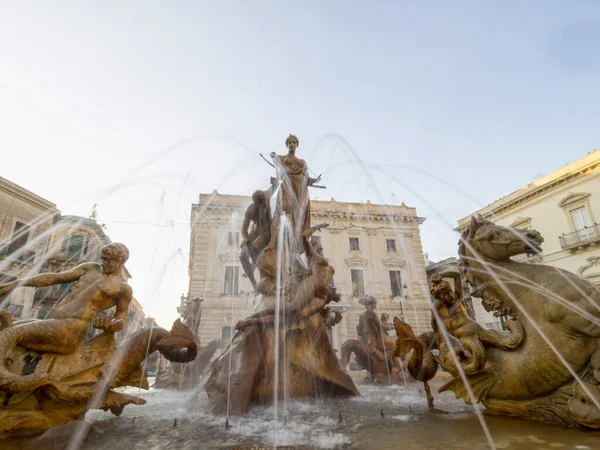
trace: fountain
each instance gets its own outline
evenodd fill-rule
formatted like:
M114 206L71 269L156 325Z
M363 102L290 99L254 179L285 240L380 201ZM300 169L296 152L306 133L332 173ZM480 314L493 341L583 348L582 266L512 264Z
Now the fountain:
M224 350L228 342L220 339L210 341L206 346L199 348L197 357L192 361L188 363L172 363L167 372L156 378L153 388L161 389L194 389L201 382L200 377L204 376L208 369L212 358L220 350Z
M461 276L447 272L431 277L429 289L433 298L431 330L414 332L410 324L394 317L395 341L386 334L393 328L386 316L377 317L375 298L366 295L360 302L365 308L358 325L359 339L343 343L339 360L327 333L343 319L333 304L341 299L332 283L334 271L313 235L329 225L310 223L309 187L318 185L320 178L309 178L305 161L296 157L297 137L287 137L288 155L272 155L268 161L277 171L266 190L256 190L243 218L240 263L255 290L255 311L235 325L236 333L227 340L213 341L200 349L192 332L178 320L170 331L146 327L117 344L114 334L123 328L132 293L124 274L128 251L123 244L108 244L102 251L101 264L86 263L66 272L42 274L0 285L0 296L19 286L39 287L68 282L76 282L48 320L12 322L10 314L0 310L0 399L0 448L16 448L14 437L47 433L29 444L38 449L57 436L65 436L75 450L85 441L85 449L150 447L157 448L233 448L284 444L304 448L396 448L400 441L405 448L541 448L575 446L584 449L597 445L600 422L599 290L579 277L552 267L514 262L511 256L540 251L540 233L501 227L476 216L460 240L460 265L475 297L481 297L485 307L506 318L504 333L485 329L470 318L462 302ZM150 388L141 363L156 349L175 363L142 400L136 391ZM352 353L372 382L356 385L347 367ZM228 346L208 369L210 373L203 385L199 378L215 351ZM91 324L103 332L85 343L84 336ZM115 306L114 319L95 315ZM128 404L146 403L144 408L123 408ZM273 212L269 200L277 193ZM112 412L119 420L106 419Z
M276 402L280 399L358 396L358 391L349 375L342 369L327 335L326 325L327 303L340 300L331 286L333 271L322 253L322 248L314 248L309 239L312 234L327 225L323 224L311 227L308 187L320 181L308 176L306 162L294 155L299 140L291 134L286 141L289 152L284 156L271 155L280 185L274 216L272 222L268 202L278 182L271 178L271 190L254 192L252 204L246 212L242 234L244 238L242 260L247 275L256 287L258 302L256 312L236 325L237 331L229 347L215 362L205 387L214 410L234 414L245 414L254 405ZM254 281L254 266L259 269L260 282ZM255 223L251 233L246 233L249 222ZM307 260L307 267L300 258L304 253Z
M3 328L0 332L0 349L3 359L0 365L0 396L2 403L0 410L0 437L36 434L56 425L79 419L88 409L97 408L110 411L118 417L127 404L144 404L143 399L113 390L122 386L140 386L148 389L148 382L141 366L148 354L158 350L170 361L187 362L196 358L197 348L192 333L178 319L170 332L161 328L145 328L133 334L117 345L114 334L124 328L132 290L126 281L124 264L130 255L124 244L112 243L102 247L100 263L83 263L68 271L56 273L46 273L0 285L0 295L5 294L20 286L43 287L73 281L73 287L59 303L48 320L28 320L12 323L9 315L4 312ZM95 328L104 331L88 341L82 342L92 322ZM117 310L113 319L96 314L115 306Z
M353 353L359 366L369 372L371 381L387 383L405 383L405 378L401 361L394 356L395 346L394 340L387 335L387 331L394 328L381 320L375 312L377 300L371 296L360 299L360 303L365 306L365 311L360 317L357 333L361 340L351 339L342 344L341 355L341 366L346 368Z
M484 329L468 317L461 302L460 276L455 292L443 278L446 274L434 275L431 280L431 292L436 301L432 310L435 341L439 350L439 361L454 377L440 388L439 392L451 391L468 404L483 403L488 414L502 415L575 427L600 428L600 314L598 290L587 281L569 272L549 266L516 262L510 257L525 253L539 253L544 238L535 230L523 231L497 225L480 217L473 217L469 227L462 236L459 248L460 264L469 283L474 289L473 296L481 297L485 308L510 319L504 321L508 332L502 333ZM404 324L396 318L398 355L406 352L402 348L411 340ZM431 354L425 351L421 360L431 359Z

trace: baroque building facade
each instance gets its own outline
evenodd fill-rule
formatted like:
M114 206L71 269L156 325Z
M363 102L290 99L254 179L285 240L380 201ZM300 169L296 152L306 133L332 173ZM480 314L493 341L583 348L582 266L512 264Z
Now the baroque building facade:
M46 254L51 241L52 227L59 221L60 213L55 204L16 184L0 176L0 283L5 283L20 278L36 275L46 260ZM1 307L8 310L16 317L29 318L33 308L35 289L24 287L19 289L2 299Z
M335 269L334 284L342 300L329 306L342 312L344 319L331 330L330 338L335 349L339 350L344 340L357 338L356 326L364 308L359 302L360 296L371 295L377 298L377 312L402 317L418 331L426 331L429 327L431 313L419 227L425 219L417 216L416 210L403 204L396 206L331 201L311 201L311 224L326 223L330 225L312 237L321 240L325 255ZM224 195L214 192L210 194L200 194L198 203L192 205L189 271L190 282L188 296L183 298L180 309L187 311L190 307L185 305L195 298L202 311L193 314L201 318L196 332L202 344L217 338L229 339L234 331L235 323L253 313L254 295L251 283L244 277L240 262L240 231L245 211L251 202L250 196Z
M547 264L567 270L582 276L600 288L600 197L600 150L597 150L555 171L532 182L518 190L458 221L457 231L461 232L467 227L472 215L478 214L500 225L508 226L521 230L533 229L539 231L545 240L542 246L543 252L537 255L523 255L513 258L522 262ZM479 299L473 299L476 320L483 324L499 324L500 320L484 310Z

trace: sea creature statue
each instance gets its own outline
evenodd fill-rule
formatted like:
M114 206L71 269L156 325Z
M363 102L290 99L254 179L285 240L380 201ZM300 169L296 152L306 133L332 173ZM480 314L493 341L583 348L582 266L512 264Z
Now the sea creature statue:
M5 325L0 332L0 402L0 437L35 434L61 423L77 420L90 408L110 409L117 416L128 403L143 404L145 400L114 391L117 386L149 386L140 365L149 353L159 350L167 359L177 362L186 362L195 359L197 349L192 333L178 319L170 332L161 328L147 328L134 333L117 345L114 333L123 329L132 292L124 275L124 264L130 254L124 244L110 243L101 250L101 263L84 263L71 270L59 273L46 273L0 285L0 296L20 286L42 287L69 282L75 282L67 294L56 306L50 319L19 322L3 321ZM83 343L90 324L104 332ZM114 318L95 315L116 306Z
M497 225L480 217L473 217L468 228L463 233L459 247L460 262L467 280L474 290L473 296L483 298L483 305L492 305L503 314L511 314L522 328L524 336L515 349L492 345L482 340L485 350L485 364L480 371L462 375L456 368L447 367L455 378L439 391L453 390L457 398L463 398L467 403L482 402L491 414L500 414L573 426L600 428L600 291L589 282L570 272L546 265L521 263L510 259L515 255L540 252L543 238L536 230L522 231ZM447 331L454 333L450 326Z
M429 408L433 409L434 405L433 398L430 387L428 382L434 377L438 369L438 362L432 352L436 345L435 332L429 332L423 333L419 336L415 336L411 326L394 316L393 324L397 337L395 350L393 354L394 357L403 357L407 355L412 351L410 358L407 363L407 368L409 373L415 380L423 382L424 387Z
M312 234L324 228L327 224L310 227L310 203L307 189L320 179L309 177L306 162L296 156L297 138L291 134L286 140L288 155L272 155L280 186L270 230L270 242L259 254L253 254L261 277L256 286L256 312L236 324L237 331L225 353L214 361L205 388L214 412L246 413L253 405L272 402L275 396L280 397L286 392L289 398L334 396L338 397L358 395L358 391L349 375L341 368L328 336L327 327L334 324L336 319L327 310L328 303L339 299L332 282L334 271L323 254L323 248L309 241ZM306 256L306 266L302 259L302 255Z
M365 306L365 312L360 316L357 332L361 339L350 339L343 343L341 350L341 364L344 369L348 365L351 355L354 354L356 361L361 368L368 371L372 381L388 383L392 382L397 383L403 381L401 362L394 354L395 350L395 340L388 335L375 311L377 302L371 295L360 299L360 303Z
M462 283L460 273L452 271L440 274L434 274L430 280L431 284L430 293L436 300L433 306L432 321L432 327L437 339L442 364L452 372L457 372L456 361L460 364L463 372L467 374L475 373L482 370L485 364L485 346L511 350L519 347L523 340L523 328L517 320L509 320L505 322L505 326L511 333L501 333L497 331L485 329L469 317L464 303ZM460 341L460 346L453 345L445 337L445 333L449 333ZM454 280L455 291L450 285L444 278L450 278ZM455 353L453 357L449 352Z
M192 389L198 386L200 380L205 374L209 367L212 358L218 351L226 348L228 341L221 339L217 339L209 342L206 346L199 349L198 354L194 361L187 363L172 363L168 371L157 378L153 387L160 389Z

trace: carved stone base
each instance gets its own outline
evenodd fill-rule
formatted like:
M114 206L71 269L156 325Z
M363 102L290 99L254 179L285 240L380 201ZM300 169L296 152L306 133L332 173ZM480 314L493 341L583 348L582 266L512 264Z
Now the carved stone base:
M583 387L579 382L573 381L563 386L550 395L530 400L512 400L486 399L483 403L487 408L486 413L492 415L505 416L547 423L553 423L571 427L600 429L600 408L595 404L600 402L600 393L598 385L583 381ZM592 393L592 398L587 394Z
M275 379L274 329L253 327L245 331L236 333L228 350L213 363L211 373L205 387L215 413L227 412L227 402L229 398L229 413L234 414L244 414L254 405L269 403L273 402ZM317 314L306 320L298 328L280 332L279 360L277 388L278 396L283 398L285 385L290 398L345 397L360 395L349 375L341 368L327 335L321 315ZM288 355L284 359L284 348ZM228 375L231 363L231 377Z

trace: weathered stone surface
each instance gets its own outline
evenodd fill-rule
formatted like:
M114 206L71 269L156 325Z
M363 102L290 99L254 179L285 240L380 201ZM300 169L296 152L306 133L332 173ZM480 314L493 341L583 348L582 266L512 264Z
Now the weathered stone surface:
M510 257L526 253L539 253L543 239L536 230L522 231L497 225L480 217L473 217L469 226L462 235L459 249L460 263L475 296L482 298L484 306L500 315L508 315L513 317L510 333L497 336L471 326L461 315L456 316L452 309L454 301L448 290L438 282L433 282L442 288L437 293L444 304L437 308L439 318L435 320L440 331L444 329L461 342L456 349L456 358L450 358L451 345L447 345L447 356L440 344L440 360L455 378L439 390L452 390L458 398L463 398L467 403L482 402L490 413L583 427L600 428L600 291L589 282L570 272L550 266L516 262Z
M144 404L145 400L116 392L114 388L122 386L149 386L140 365L148 354L158 350L170 361L185 362L193 360L198 352L192 333L178 319L170 332L161 328L145 328L133 334L117 345L114 334L124 328L132 291L126 280L124 264L130 254L124 244L110 243L101 250L101 264L85 263L65 272L40 274L32 277L0 285L0 296L19 286L40 287L69 282L74 283L62 301L56 306L50 319L29 321L11 326L9 321L4 321L8 327L0 331L0 352L3 356L0 367L0 437L37 434L55 425L79 419L91 408L100 408L119 415L127 404ZM84 338L91 324L104 332L83 343ZM113 319L97 314L116 306L116 312Z
M285 390L291 398L359 395L352 379L340 366L328 336L324 318L328 315L326 305L340 300L331 282L334 271L323 254L322 245L308 241L311 235L328 224L310 227L310 203L307 188L320 180L309 177L306 163L294 155L299 140L291 134L285 142L290 152L283 156L271 155L281 184L270 232L270 240L266 246L253 247L251 255L257 264L261 276L256 288L259 294L256 312L236 325L237 331L227 351L213 363L212 370L205 387L215 410L235 414L245 413L253 405L274 401L274 396L282 396ZM297 257L305 253L308 267L304 267ZM281 268L280 285L277 281L277 267ZM263 230L262 237L266 236L268 230ZM332 325L334 321L328 320L326 325ZM290 226L283 229L285 222ZM282 235L288 244L284 245ZM278 262L278 253L282 259Z
M360 340L351 339L343 343L341 350L341 364L344 368L348 365L351 355L354 354L358 365L363 369L368 371L372 381L387 383L395 383L404 382L402 371L401 362L395 355L395 341L386 334L394 327L387 322L386 315L384 315L384 321L380 320L375 311L377 303L375 297L369 296L360 300L365 307L365 311L360 317L357 331Z

